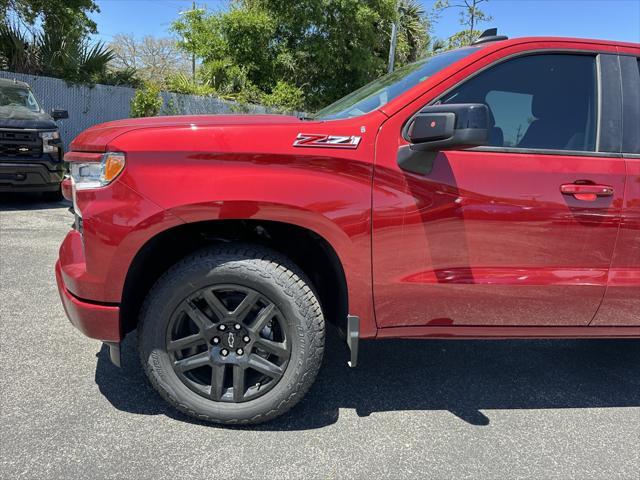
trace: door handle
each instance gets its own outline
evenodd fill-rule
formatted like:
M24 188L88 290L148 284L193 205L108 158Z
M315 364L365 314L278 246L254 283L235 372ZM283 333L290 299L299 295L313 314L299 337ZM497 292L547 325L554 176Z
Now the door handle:
M564 184L560 186L561 193L565 195L573 195L576 199L586 201L594 201L599 197L613 196L614 192L613 187L604 185L592 184L574 183L572 184Z

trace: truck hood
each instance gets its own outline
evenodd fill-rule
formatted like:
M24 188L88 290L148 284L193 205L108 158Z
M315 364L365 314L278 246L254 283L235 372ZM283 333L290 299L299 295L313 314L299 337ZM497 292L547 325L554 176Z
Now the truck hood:
M119 120L96 125L84 131L71 142L71 151L102 152L106 151L107 145L117 137L132 130L155 128L198 127L230 125L242 125L251 126L296 124L303 121L294 116L276 115L193 115L189 116L168 116L128 119Z
M44 112L34 112L25 107L15 106L0 106L0 128L30 129L53 130L58 128L55 122L51 116Z

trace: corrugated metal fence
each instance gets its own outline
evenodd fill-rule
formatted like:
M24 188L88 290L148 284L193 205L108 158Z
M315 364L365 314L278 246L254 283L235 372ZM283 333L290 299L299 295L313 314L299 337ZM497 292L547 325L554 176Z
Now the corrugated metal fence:
M60 79L0 71L0 78L15 79L29 84L42 108L49 113L53 109L63 109L69 111L69 119L57 121L66 147L83 130L93 125L113 120L128 118L130 114L130 103L135 93L135 89L126 87L100 85L90 86L69 84ZM212 97L203 97L162 92L164 103L162 115L205 114L229 113L241 110L239 104ZM241 108L252 113L269 113L268 108L252 105Z

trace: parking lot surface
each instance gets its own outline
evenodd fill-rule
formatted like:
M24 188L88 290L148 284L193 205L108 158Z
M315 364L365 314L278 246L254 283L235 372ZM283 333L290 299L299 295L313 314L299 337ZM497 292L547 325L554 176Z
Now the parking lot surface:
M135 335L129 335L123 346L124 366L121 370L109 363L107 350L98 342L86 338L70 325L59 302L53 269L58 247L72 220L67 203L43 204L37 196L0 196L0 479L204 478L223 479L252 478L621 478L638 479L640 470L640 341L579 340L531 341L391 341L363 343L359 368L348 369L343 346L331 335L320 377L305 399L284 417L266 425L249 428L221 428L194 422L168 407L147 384L137 359Z

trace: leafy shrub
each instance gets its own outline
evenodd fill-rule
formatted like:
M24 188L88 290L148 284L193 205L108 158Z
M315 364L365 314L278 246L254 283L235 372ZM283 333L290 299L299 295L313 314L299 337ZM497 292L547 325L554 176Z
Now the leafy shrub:
M305 99L303 90L300 88L283 81L278 81L271 93L263 96L262 101L265 106L275 107L277 109L283 111L299 111L303 109Z
M160 93L160 89L156 84L148 83L141 88L136 90L136 92L131 102L131 111L130 116L134 118L157 116L160 112L163 105L163 101Z
M96 83L107 85L124 86L136 88L140 88L144 86L144 82L139 78L135 69L129 68L116 70L109 68L105 72L96 78Z
M180 94L185 94L203 96L210 96L215 94L215 90L206 82L203 84L199 84L195 82L189 77L182 72L168 77L166 83L166 89L168 91Z
M227 59L213 60L201 66L199 71L199 75L206 84L210 85L219 93L223 95L238 93L244 87L247 82L247 74L246 69L232 63Z

